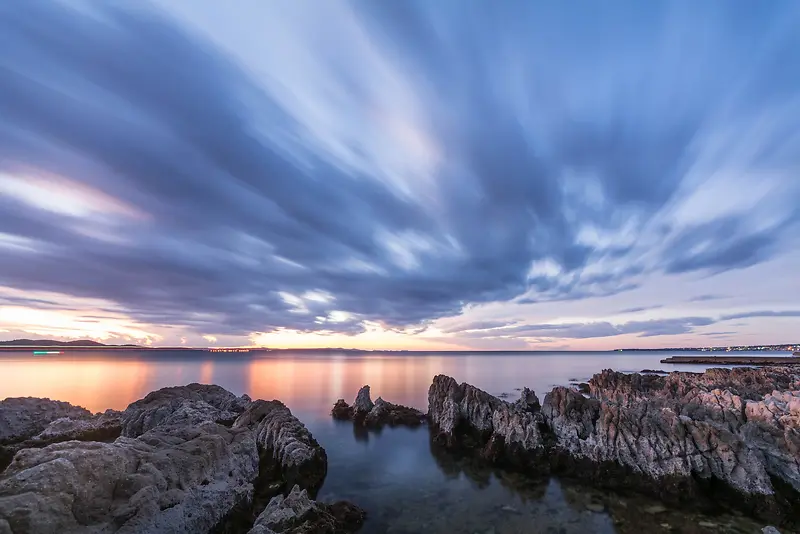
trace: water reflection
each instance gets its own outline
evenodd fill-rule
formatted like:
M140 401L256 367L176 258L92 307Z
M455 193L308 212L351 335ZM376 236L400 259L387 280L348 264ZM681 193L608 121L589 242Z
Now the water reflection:
M373 353L360 355L269 355L143 352L79 352L43 358L24 353L0 354L0 398L11 396L36 396L68 401L98 412L107 408L124 409L129 403L160 387L196 382L216 383L238 394L247 392L254 398L281 399L303 420L328 453L329 470L319 497L326 500L348 499L366 508L369 514L363 533L439 533L598 532L758 532L758 525L740 517L704 517L669 509L654 501L600 492L574 482L552 479L533 479L487 467L471 459L454 456L430 443L428 428L389 428L374 433L345 422L333 421L328 414L336 398L352 400L360 386L370 384L374 397L426 409L428 388L434 375L445 373L499 395L527 385L542 395L555 384L566 384L572 379L583 381L606 367L630 372L650 367L698 371L698 367L663 366L660 353L539 353L532 355L473 354L465 355Z
M315 418L326 417L333 402L340 397L351 400L361 385L370 384L374 396L424 409L427 404L427 389L436 374L444 373L482 388L494 394L513 393L515 388L527 386L542 395L556 384L565 384L574 378L582 381L607 367L625 371L666 367L658 362L665 355L658 353L535 353L531 355L509 354L423 354L375 353L327 355L305 354L278 355L265 353L259 355L239 354L213 354L198 351L162 352L131 351L121 352L83 351L43 357L27 353L0 352L0 398L11 396L39 396L68 401L98 412L108 408L123 409L131 402L158 388L195 382L218 384L238 394L247 393L255 398L280 399L292 409ZM671 370L699 370L691 366L667 366Z

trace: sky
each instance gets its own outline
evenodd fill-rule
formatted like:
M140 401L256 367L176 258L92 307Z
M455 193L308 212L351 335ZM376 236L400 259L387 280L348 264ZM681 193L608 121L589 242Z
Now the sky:
M352 1L281 0L113 2L30 0L0 5L0 338L82 339L154 345L539 350L800 343L800 8L795 0L706 2L682 1Z

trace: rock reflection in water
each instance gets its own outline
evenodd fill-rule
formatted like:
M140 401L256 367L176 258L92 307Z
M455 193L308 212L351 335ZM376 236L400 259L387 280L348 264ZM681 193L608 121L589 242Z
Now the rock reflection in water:
M324 446L336 440L337 454L330 454L328 478L321 493L321 500L349 499L368 511L367 521L360 532L365 534L458 533L502 534L531 533L608 533L629 534L645 532L684 533L691 534L760 532L761 526L746 518L734 516L706 516L668 507L654 500L597 490L574 481L554 478L532 478L488 466L477 459L453 454L432 442L427 429L386 428L380 433L349 424L338 423L324 429L314 429Z

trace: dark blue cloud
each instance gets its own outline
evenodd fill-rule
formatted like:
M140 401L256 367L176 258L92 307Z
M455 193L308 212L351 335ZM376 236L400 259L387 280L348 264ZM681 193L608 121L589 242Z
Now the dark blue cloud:
M621 309L616 313L621 314L636 313L653 310L663 308L663 305L653 305L651 306L644 306Z
M794 4L777 2L756 9L737 2L686 9L670 3L616 5L597 13L541 4L506 3L489 6L421 2L344 4L391 75L407 84L410 103L398 98L388 110L372 110L376 97L390 91L374 84L380 73L365 71L347 55L348 32L341 31L341 48L306 45L328 67L320 84L347 103L340 112L331 102L305 98L307 87L289 87L308 108L325 108L342 129L364 121L395 114L413 124L388 122L407 145L377 149L368 141L328 140L347 156L322 148L297 108L208 39L146 5L92 4L80 11L57 3L32 0L0 6L0 187L0 286L105 299L144 324L181 325L197 332L243 334L280 328L358 333L367 319L396 329L459 313L466 304L510 300L527 303L611 295L635 288L654 273L717 272L751 266L779 255L798 220L798 211L777 209L797 184L783 171L800 163L798 140L783 133L800 114L780 113L759 132L763 146L745 159L725 158L734 150L718 144L729 127L746 132L760 112L782 110L800 87L799 74L785 67L796 61L800 36L781 29ZM724 170L755 186L761 168L773 169L774 189L758 198L774 217L765 224L737 201L718 197L699 220L679 211L706 183L696 177ZM687 332L704 323L702 318L619 324L539 325L526 331L578 338L628 333L645 336ZM68 199L54 208L23 196L20 184L42 175L88 199L90 214L75 212ZM398 164L384 155L398 149L401 162L431 156L424 172L382 176ZM533 273L535 264L554 265L552 272ZM351 315L334 318L336 309Z

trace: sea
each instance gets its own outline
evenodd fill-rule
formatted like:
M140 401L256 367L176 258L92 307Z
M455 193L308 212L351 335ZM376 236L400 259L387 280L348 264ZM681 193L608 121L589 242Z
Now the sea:
M326 450L329 462L327 478L318 496L321 501L350 500L368 511L363 534L455 533L484 534L539 533L725 532L756 533L764 526L734 511L707 515L681 510L634 493L619 494L595 488L587 480L554 478L534 480L450 454L430 442L428 429L386 428L379 432L356 430L351 423L334 421L329 413L337 398L352 402L360 386L370 385L373 397L426 410L428 389L434 376L442 373L513 401L523 386L533 389L541 400L553 386L584 382L605 368L634 373L645 369L701 372L705 366L661 364L661 358L689 352L630 351L600 352L463 353L349 352L336 353L298 352L211 353L204 351L115 351L93 350L41 355L24 352L0 352L0 398L31 396L67 401L96 412L110 408L120 410L158 388L195 382L220 385L238 395L282 400L307 427Z

